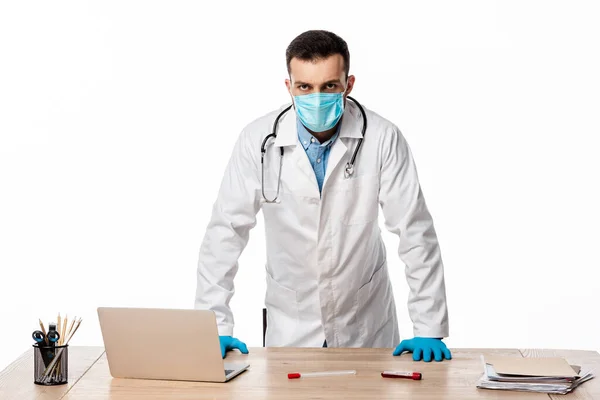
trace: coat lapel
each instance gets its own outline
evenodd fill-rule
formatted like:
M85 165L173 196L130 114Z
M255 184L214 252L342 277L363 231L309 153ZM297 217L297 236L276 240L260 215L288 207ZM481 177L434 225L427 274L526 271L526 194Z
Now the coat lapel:
M314 171L306 154L299 142L297 128L296 114L293 107L279 120L279 127L277 137L274 142L274 147L284 147L284 159L287 158L288 162L284 162L284 166L289 168L285 175L289 186L295 188L298 193L304 196L320 198L318 185Z
M341 160L347 159L338 167L344 170L346 162L350 160L358 139L362 138L361 130L362 126L362 114L356 105L350 100L349 100L341 122L341 128L339 136L332 147L328 162L327 169L323 185L325 187L329 179L336 170ZM345 157L346 153L349 156Z

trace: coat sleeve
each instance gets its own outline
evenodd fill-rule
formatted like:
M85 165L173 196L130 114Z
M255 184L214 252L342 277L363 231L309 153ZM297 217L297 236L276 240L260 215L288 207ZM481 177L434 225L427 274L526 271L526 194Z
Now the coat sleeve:
M260 199L258 195L260 187L258 163L252 152L259 154L259 148L252 149L247 135L243 131L236 143L222 179L217 198L213 205L212 212L200 249L197 270L197 282L195 308L213 310L216 316L219 335L233 335L234 318L229 303L234 293L234 278L238 270L238 259L248 242L250 230L256 225L256 216L260 208Z
M400 258L405 265L405 275L409 287L408 306L409 315L413 323L414 336L443 338L449 336L449 328L443 263L440 249L432 218L426 204L420 185L414 160L408 144L398 128L394 126L383 139L380 151L381 157L381 167L379 201L384 215L386 229L398 235L400 240L398 251Z

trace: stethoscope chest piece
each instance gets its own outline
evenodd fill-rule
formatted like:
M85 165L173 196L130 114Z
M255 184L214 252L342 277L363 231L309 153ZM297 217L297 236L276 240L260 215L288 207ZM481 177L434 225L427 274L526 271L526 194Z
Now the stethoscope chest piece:
M345 179L351 178L349 177L352 176L354 171L354 167L352 164L348 163L347 163L344 171L344 175Z

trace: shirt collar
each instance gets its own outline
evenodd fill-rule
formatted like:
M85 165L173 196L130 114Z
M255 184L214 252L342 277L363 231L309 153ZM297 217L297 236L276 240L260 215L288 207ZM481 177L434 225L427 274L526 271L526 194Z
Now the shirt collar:
M326 142L319 144L318 140L311 134L301 122L297 117L297 124L298 138L301 144L305 150L311 145L311 141L313 138L320 147L324 147L330 145L335 141L339 134L341 124L338 124L335 134L328 140Z

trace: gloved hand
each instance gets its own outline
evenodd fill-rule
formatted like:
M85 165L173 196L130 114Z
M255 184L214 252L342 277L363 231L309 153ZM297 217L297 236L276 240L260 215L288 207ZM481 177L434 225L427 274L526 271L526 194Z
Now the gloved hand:
M421 356L423 357L423 361L430 362L432 354L433 354L435 361L442 361L444 357L449 360L451 359L451 352L442 341L440 338L432 338L414 337L416 338L401 341L392 354L396 357L406 351L413 353L413 360L417 361L421 360Z
M219 336L222 357L225 358L226 352L231 350L236 349L240 350L243 354L248 354L248 350L246 344L237 339L230 336Z

